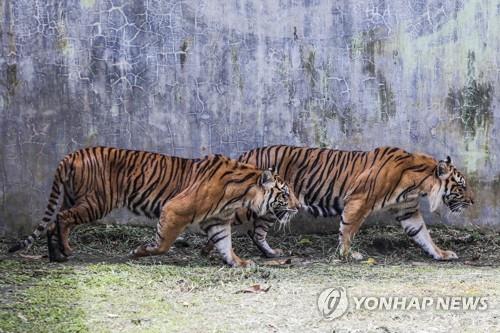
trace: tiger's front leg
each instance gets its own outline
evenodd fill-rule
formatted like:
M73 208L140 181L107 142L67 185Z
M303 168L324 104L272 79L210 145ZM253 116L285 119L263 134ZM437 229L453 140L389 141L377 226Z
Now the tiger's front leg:
M358 252L351 252L351 245L354 237L371 211L371 205L364 200L354 198L345 203L344 209L340 218L339 242L340 254L341 257L346 260L351 259L360 260L364 257Z
M273 249L267 242L266 238L269 228L274 222L274 217L259 217L253 216L252 212L244 207L236 210L233 221L234 226L253 222L253 231L248 230L248 234L259 250L268 258L273 258L283 256L283 251L280 249ZM206 245L202 249L202 255L208 255L214 247L213 242L209 240Z
M70 208L64 203L56 217L56 222L49 226L47 231L49 255L49 260L59 262L66 261L73 252L69 244L69 240L70 232L78 225L89 223L106 215L105 211L100 209L95 209L96 205L95 202L100 199L95 194L91 193L80 199L74 206Z
M434 243L431 237L419 210L418 211L418 203L415 210L403 210L397 214L396 218L401 224L406 234L410 237L427 253L437 260L448 260L459 259L455 252L441 249Z
M269 258L273 258L283 256L284 252L280 249L273 249L268 243L266 239L267 234L269 229L275 222L273 217L262 216L254 219L253 224L253 232L249 231L248 233L254 243L265 256Z

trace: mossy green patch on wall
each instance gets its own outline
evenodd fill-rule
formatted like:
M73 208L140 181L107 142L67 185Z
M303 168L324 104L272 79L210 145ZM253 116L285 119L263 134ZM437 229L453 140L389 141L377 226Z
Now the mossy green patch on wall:
M496 4L490 1L473 0L461 3L457 8L450 2L442 2L442 9L447 8L454 14L446 16L440 15L438 10L418 13L423 17L428 13L431 21L421 20L417 17L404 23L391 26L394 30L390 37L384 40L381 58L386 60L383 72L393 84L396 104L406 107L405 113L399 113L395 119L406 118L422 128L431 128L430 133L418 133L411 137L413 142L425 141L431 149L438 147L449 151L466 172L478 173L489 180L491 166L498 163L498 140L494 138L493 132L498 130L494 115L497 106L498 82L495 70L498 66L498 50L500 46L500 15ZM387 61L390 54L397 55L390 67Z
M318 119L313 119L313 125L314 135L315 145L322 148L330 147L331 146L329 142L328 141L328 132L325 123Z
M85 146L88 147L94 146L98 145L99 136L97 131L90 131L85 139Z
M69 38L68 37L68 28L66 24L65 18L62 14L57 24L57 40L56 44L61 53L65 55L66 57L71 58L73 54L73 49Z
M241 70L239 60L238 52L238 48L236 46L232 46L234 47L231 47L231 55L232 75L232 79L233 81L239 89L241 91L243 90L244 84L244 80L241 74Z
M375 29L370 29L352 37L348 46L349 50L349 55L351 59L356 59L357 57L361 57L362 65L362 72L374 78L376 72L376 56L381 55L382 57L384 51L383 40L379 36L381 33L379 28L373 28Z
M458 116L458 121L467 139L468 138L475 136L479 126L485 129L490 129L493 113L491 107L493 92L493 85L489 82L479 82L475 73L475 54L472 50L468 52L467 73L467 82L465 86L461 88L450 88L446 101L449 112L454 116Z
M373 29L363 33L362 38L362 45L363 67L363 71L364 71L374 77L376 70L375 57L376 53L381 53L382 47L382 41L376 38L376 34Z
M6 70L7 87L9 94L13 95L15 92L16 88L19 84L17 73L17 65L14 63L15 64L7 65Z
M311 47L307 47L301 46L299 49L300 56L301 66L305 71L305 72L309 78L310 87L314 88L316 84L317 76L317 72L315 66L316 57L315 53L316 51Z
M394 93L382 72L379 69L377 72L378 92L380 109L381 119L386 122L388 121L390 117L394 116L396 112L395 99Z

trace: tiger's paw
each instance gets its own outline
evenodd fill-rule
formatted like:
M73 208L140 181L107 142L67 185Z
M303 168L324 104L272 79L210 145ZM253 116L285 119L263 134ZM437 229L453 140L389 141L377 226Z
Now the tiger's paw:
M256 265L254 261L249 259L247 260L242 259L241 262L238 267L247 268L251 268L256 267Z
M135 249L130 251L127 257L128 259L133 260L137 259L141 257L143 257L143 255L140 255L138 251L138 248Z
M339 257L341 260L345 262L360 261L364 259L364 257L360 252L347 250L348 251L345 251L341 249L339 253Z
M353 252L350 247L341 244L337 250L337 254L339 259L345 262L349 262L355 260L362 260L363 256L358 252Z
M352 252L350 255L352 259L356 261L360 261L363 260L364 256L359 252Z
M228 264L233 268L238 268L236 267L243 268L252 268L256 266L255 262L251 260L239 259L240 260L236 260L233 262Z
M62 252L66 257L70 257L74 255L74 251L71 247L68 247L64 248Z
M443 261L447 261L459 259L456 253L452 251L448 250L442 250L439 255L434 256L434 259Z
M68 257L64 252L63 248L59 246L59 242L58 242L57 238L50 234L48 234L48 239L47 243L48 251L49 262L64 262L68 260Z
M66 256L62 255L60 256L52 257L50 260L50 262L58 262L60 263L68 261L68 258Z
M213 251L214 247L213 243L210 242L203 246L200 252L202 256L206 257L209 256L212 251Z
M51 248L53 249L49 249L49 261L52 262L64 262L68 261L68 256L67 256L61 251L57 248Z
M340 255L340 259L345 262L351 262L360 261L364 259L364 257L361 253L357 252L351 252L349 253L344 255Z
M272 249L272 252L268 252L264 253L264 256L268 258L274 258L283 257L285 255L283 250L278 248L276 249Z

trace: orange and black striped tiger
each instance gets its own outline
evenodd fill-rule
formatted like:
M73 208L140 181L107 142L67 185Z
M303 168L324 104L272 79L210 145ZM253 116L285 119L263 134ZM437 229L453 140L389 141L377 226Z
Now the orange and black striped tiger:
M198 224L222 255L226 263L231 266L246 266L250 261L240 259L232 250L230 222L236 208L243 207L258 215L270 215L286 223L297 210L298 201L288 190L286 183L277 175L220 155L210 156L200 159L186 159L149 152L103 147L81 149L68 155L60 162L55 175L48 205L42 222L28 238L19 242L8 251L13 252L29 247L43 232L47 231L50 261L64 261L72 252L68 242L70 231L77 225L98 220L116 208L126 207L136 214L159 218L155 243L141 245L131 253L132 257L161 254L167 251L180 233L189 225Z
M410 153L397 147L382 147L369 151L346 151L321 148L310 148L279 145L253 149L240 156L239 161L256 165L260 168L273 168L289 185L291 190L299 200L303 208L315 216L328 216L340 215L340 254L345 257L350 253L351 240L369 214L380 209L390 209L401 224L408 235L436 260L446 260L458 258L454 252L442 250L432 241L419 209L419 197L428 195L432 212L443 202L453 212L459 212L473 203L472 194L467 188L464 176L453 166L449 157L445 160L439 161L428 155L417 153ZM274 220L272 216L256 216L244 210L238 210L235 218L237 222L242 223L246 220L253 220L254 230L250 235L255 243L265 255L271 257L280 255L281 251L271 248L265 239L268 229Z

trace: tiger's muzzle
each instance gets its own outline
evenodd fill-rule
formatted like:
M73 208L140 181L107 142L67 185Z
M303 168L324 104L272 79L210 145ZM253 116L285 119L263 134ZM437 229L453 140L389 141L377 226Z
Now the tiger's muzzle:
M446 206L448 206L452 213L460 213L464 211L464 210L474 204L474 201L472 197L468 197L453 195L455 194L451 194L448 196L443 198L444 202L445 202Z
M299 209L291 208L287 208L285 209L281 209L277 211L273 212L272 212L276 219L280 224L288 224L291 220L297 213Z

